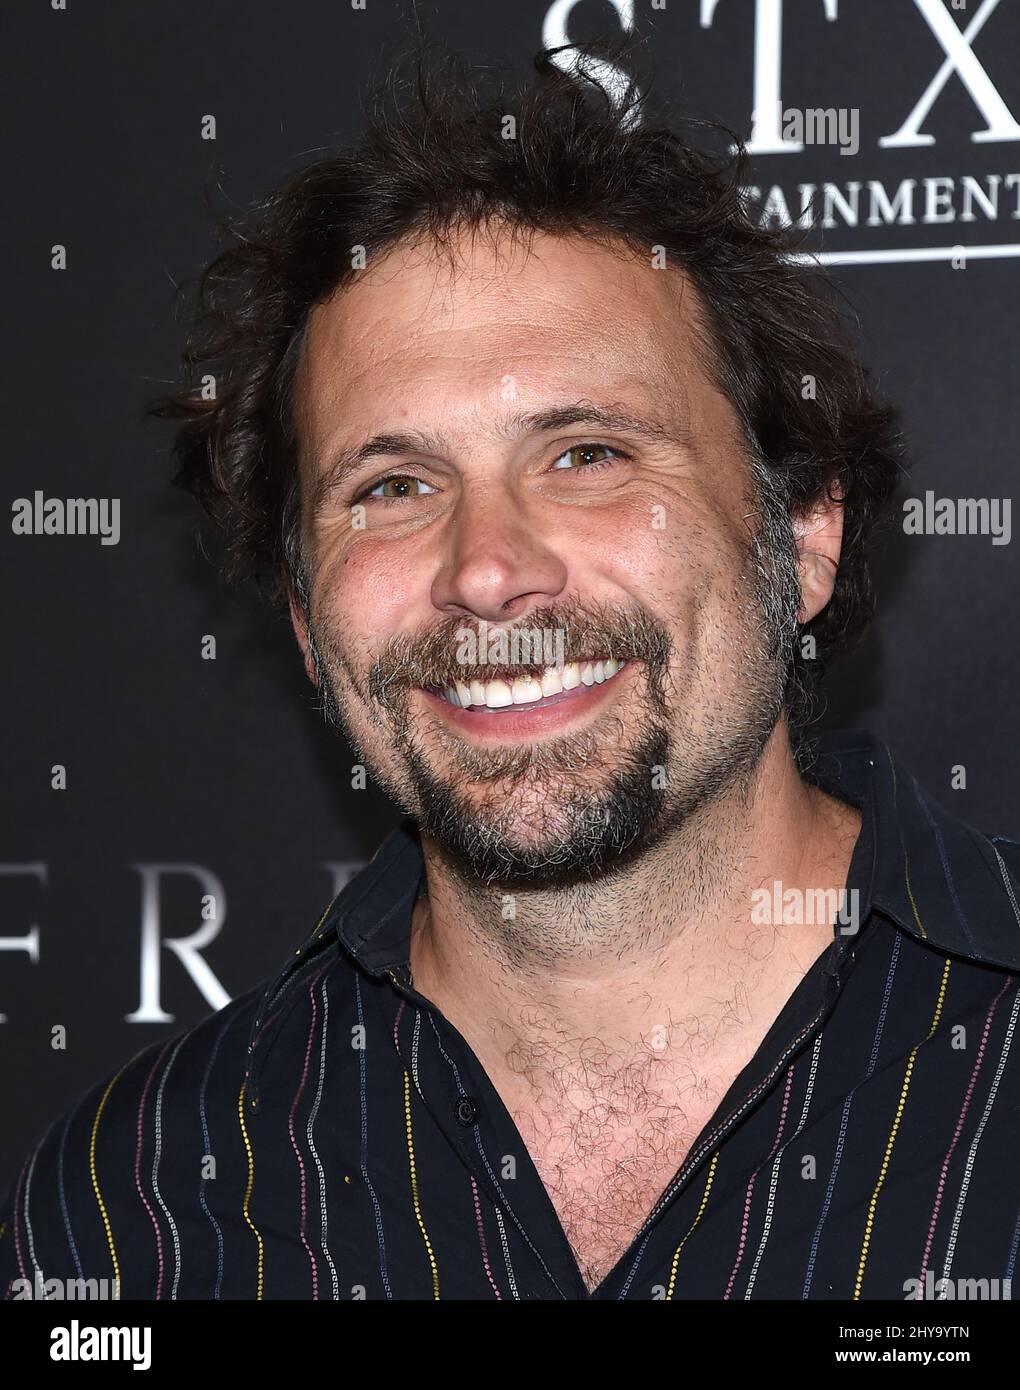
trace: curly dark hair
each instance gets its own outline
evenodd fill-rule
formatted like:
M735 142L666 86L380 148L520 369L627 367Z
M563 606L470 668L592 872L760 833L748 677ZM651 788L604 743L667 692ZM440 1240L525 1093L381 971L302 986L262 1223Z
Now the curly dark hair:
M367 96L361 137L310 164L241 214L223 219L220 234L228 242L198 277L198 309L183 357L186 386L149 403L148 413L178 420L175 483L194 496L219 532L221 570L229 580L254 579L271 601L308 600L301 545L301 502L293 395L296 368L310 311L353 277L352 248L363 246L369 262L403 238L427 233L441 247L455 227L482 226L493 218L524 232L576 233L648 252L658 246L699 290L709 321L708 367L741 423L764 516L802 512L828 491L845 509L842 553L831 601L800 630L789 654L787 702L791 729L798 730L814 713L814 694L829 655L856 640L871 619L874 603L866 549L877 524L890 511L902 450L897 414L876 392L854 348L827 281L798 251L800 233L762 226L744 199L748 156L735 135L716 123L669 116L634 79L623 95L598 77L606 58L618 68L633 54L628 44L594 44L538 53L535 76L517 81L495 69L473 70L457 55L418 49ZM516 118L515 138L505 138L507 116Z

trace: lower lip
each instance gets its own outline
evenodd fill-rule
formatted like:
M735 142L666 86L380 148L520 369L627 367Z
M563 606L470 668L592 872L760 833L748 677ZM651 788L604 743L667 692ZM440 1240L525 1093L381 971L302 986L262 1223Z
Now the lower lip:
M628 662L617 674L600 684L583 685L531 705L512 705L495 711L484 707L462 708L451 704L442 697L423 689L418 691L455 729L484 738L504 739L532 735L558 729L598 709L628 678L633 662Z

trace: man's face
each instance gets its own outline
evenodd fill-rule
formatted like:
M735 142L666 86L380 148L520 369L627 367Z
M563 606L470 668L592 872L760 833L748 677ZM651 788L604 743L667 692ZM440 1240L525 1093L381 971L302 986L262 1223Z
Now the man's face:
M710 380L693 288L680 275L576 238L537 234L529 247L467 233L457 238L455 266L426 244L398 246L311 315L297 386L309 615L294 610L295 625L326 706L372 775L468 877L507 884L556 885L617 869L750 771L781 711L786 656L801 598L792 551L754 548L751 486L733 409Z

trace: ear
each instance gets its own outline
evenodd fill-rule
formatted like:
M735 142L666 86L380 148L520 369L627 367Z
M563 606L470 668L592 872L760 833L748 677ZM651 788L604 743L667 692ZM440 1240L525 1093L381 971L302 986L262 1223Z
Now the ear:
M838 483L833 482L807 512L791 517L796 544L802 599L797 619L802 624L810 621L823 609L832 597L843 539L844 494Z
M288 582L287 587L288 600L291 622L303 657L306 674L313 685L318 686L317 676L309 645L307 620L302 606L296 597L292 588Z

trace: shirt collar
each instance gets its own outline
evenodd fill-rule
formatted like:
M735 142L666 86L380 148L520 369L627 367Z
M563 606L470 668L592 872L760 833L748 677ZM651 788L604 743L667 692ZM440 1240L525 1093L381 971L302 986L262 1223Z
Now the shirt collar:
M826 788L857 804L872 820L874 848L869 903L920 942L957 956L1010 969L1020 969L1020 910L1014 881L1020 872L1020 846L999 836L986 836L940 806L919 785L914 776L893 758L885 742L865 731L837 731L817 737L817 761L808 774Z
M382 975L392 966L408 963L412 908L424 881L424 863L416 826L411 818L405 818L385 839L368 865L345 887L334 901L327 919L341 945L371 974Z
M808 745L807 777L862 810L862 827L851 869L867 913L879 911L920 942L957 956L1013 970L1020 970L1020 915L1014 878L1020 877L1020 845L999 837L987 837L947 812L922 791L915 778L893 759L886 743L867 731L830 731L815 736ZM412 908L424 880L423 858L414 822L407 817L384 839L370 862L332 900L308 940L294 952L262 994L248 1039L251 1059L269 1018L280 1018L285 1011L278 1002L291 979L331 946L338 945L369 974L379 977L408 962Z
M862 839L869 842L859 870L865 876L861 897L915 938L937 949L984 963L1020 970L1020 913L1014 881L1020 869L1020 846L1009 840L984 835L937 804L902 765L894 760L886 743L868 731L829 731L814 737L807 775L822 786L856 805L862 812ZM423 862L415 825L407 818L388 836L369 865L336 897L323 923L362 966L377 976L407 959L411 911L422 880Z
M252 1110L258 1110L261 1075L271 1047L297 994L295 983L328 964L330 949L340 945L373 975L382 975L387 967L407 960L412 907L425 870L414 823L406 818L383 840L370 862L338 893L324 911L311 935L283 964L260 993L249 1031L244 1085Z

